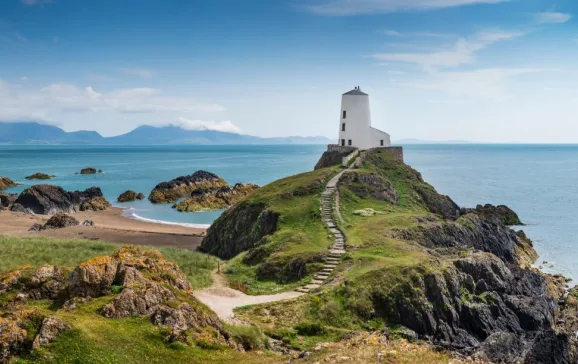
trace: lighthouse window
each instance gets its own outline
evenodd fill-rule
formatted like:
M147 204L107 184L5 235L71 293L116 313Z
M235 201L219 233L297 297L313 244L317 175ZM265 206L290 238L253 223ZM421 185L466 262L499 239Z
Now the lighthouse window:
M351 146L352 144L352 140L348 140L348 145Z
M384 140L380 140L380 145L383 146L384 146Z
M346 129L345 123L342 123L342 131L345 131Z
M346 110L343 110L343 117L341 118L346 119Z
M345 146L345 139L341 139L341 145L344 146Z

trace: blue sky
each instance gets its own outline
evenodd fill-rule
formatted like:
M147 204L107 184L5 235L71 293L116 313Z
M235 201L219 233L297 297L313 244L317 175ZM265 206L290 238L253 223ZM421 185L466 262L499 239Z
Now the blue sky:
M486 142L578 142L578 2L574 0L539 1L535 0L179 0L151 1L113 0L90 1L68 0L1 0L0 5L0 121L37 120L55 124L67 130L91 129L106 135L117 135L142 124L162 125L175 124L191 129L216 129L263 136L316 135L337 137L339 122L340 95L358 85L371 96L373 125L392 134L392 139L415 138L434 140L461 139Z

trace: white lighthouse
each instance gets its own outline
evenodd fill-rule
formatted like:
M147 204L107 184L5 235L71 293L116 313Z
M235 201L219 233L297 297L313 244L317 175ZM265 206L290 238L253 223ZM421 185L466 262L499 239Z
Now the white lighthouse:
M391 147L390 135L371 126L371 117L369 101L369 95L361 91L359 87L355 87L354 89L342 95L339 129L339 138L338 145L354 147L363 150L380 147Z

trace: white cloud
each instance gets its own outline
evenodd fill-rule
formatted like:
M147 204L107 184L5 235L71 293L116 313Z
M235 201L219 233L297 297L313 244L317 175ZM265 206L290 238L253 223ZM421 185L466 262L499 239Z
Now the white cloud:
M542 12L540 13L536 13L535 16L536 21L541 24L553 24L564 23L568 21L572 18L572 15L567 13L553 12Z
M225 132L237 133L241 133L241 129L236 125L232 122L228 120L224 121L212 121L192 120L180 117L178 126L186 130L211 130Z
M424 79L413 82L400 82L392 83L397 86L426 90L442 91L453 95L468 96L478 99L484 99L494 101L501 101L509 99L510 97L506 90L508 81L512 78L522 75L531 73L547 71L545 70L530 68L491 68L465 72L443 72L431 74Z
M403 75L407 72L396 70L388 70L387 73L391 75Z
M472 63L475 58L475 53L497 42L509 40L525 35L521 32L508 32L497 29L492 29L478 33L470 39L460 38L455 42L451 49L445 50L439 50L431 52L409 52L387 53L378 53L371 56L378 61L393 62L401 62L419 65L429 70L442 67L455 67L460 65Z
M43 120L53 119L63 113L71 112L82 113L93 112L142 113L169 112L216 112L226 110L222 105L202 102L191 97L175 96L165 96L159 89L145 88L133 88L116 90L108 92L98 92L90 86L81 88L73 84L65 83L54 83L38 89L24 88L4 82L0 80L0 120L34 119Z
M343 16L360 14L379 13L389 13L393 12L430 9L453 7L476 4L494 4L508 1L510 0L323 0L323 2L313 5L306 6L307 10L316 14L334 16Z
M143 68L121 68L117 70L126 75L132 76L136 76L145 79L149 79L153 78L154 74L151 70Z

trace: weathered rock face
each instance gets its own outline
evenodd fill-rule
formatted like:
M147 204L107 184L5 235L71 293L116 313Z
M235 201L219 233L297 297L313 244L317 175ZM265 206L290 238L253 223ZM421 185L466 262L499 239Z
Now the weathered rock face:
M358 196L364 198L371 198L382 201L387 201L393 204L398 204L398 195L392 183L381 176L371 173L362 173L355 171L351 172L345 173L340 180L338 186L346 186Z
M190 212L208 210L226 209L248 196L258 188L258 186L253 184L244 184L238 183L232 188L228 186L215 189L205 190L197 190L191 193L192 196L172 207L182 212Z
M71 273L69 281L69 292L71 297L98 297L109 293L110 287L113 283L116 277L119 263L117 259L109 256L95 258L81 264Z
M26 177L24 177L28 180L47 180L55 178L56 176L43 173L36 173Z
M315 170L332 166L341 165L343 158L347 156L353 152L357 148L349 147L341 147L331 150L325 151L319 160L314 168Z
M0 175L0 190L4 190L8 188L10 188L20 186L20 184L18 184L11 180L10 178L6 177L1 177Z
M24 210L28 210L34 213L39 214L73 213L73 212L91 210L102 210L111 205L104 199L101 189L97 187L92 187L84 191L79 191L69 192L58 186L46 185L36 185L24 190L18 197L12 207L12 211Z
M16 200L18 196L18 194L12 194L0 193L0 207L9 208L12 206L12 205Z
M117 199L118 202L129 202L137 200L141 200L145 198L144 194L140 193L137 193L131 190L124 191Z
M482 219L490 221L497 224L502 224L506 226L519 225L523 225L518 216L515 212L508 207L504 205L495 206L490 204L484 205L477 205L475 209L462 208L460 213L462 214L473 213L479 215Z
M81 223L75 218L71 216L64 214L54 214L45 224L43 229L57 229L64 228L72 226L76 226Z
M54 341L58 335L70 328L67 323L56 317L48 317L43 320L42 324L38 333L33 342L32 347L34 349L38 349L42 346L50 343Z
M225 212L208 230L206 236L203 240L199 249L204 252L212 254L224 259L229 259L240 253L253 247L265 236L273 233L277 228L279 215L266 209L265 205L258 203L241 202Z
M200 170L188 176L182 176L167 182L163 182L157 185L151 192L149 196L149 200L154 203L174 203L180 198L184 197L198 190L209 190L229 186L223 179L212 173Z

